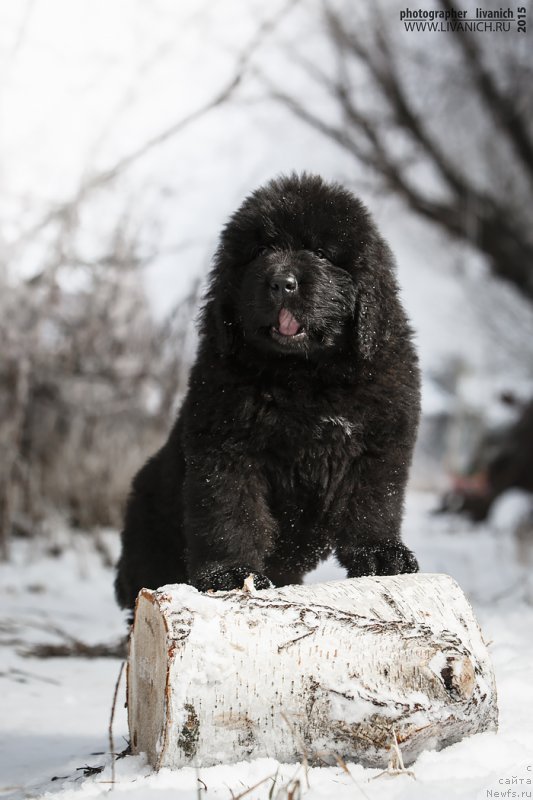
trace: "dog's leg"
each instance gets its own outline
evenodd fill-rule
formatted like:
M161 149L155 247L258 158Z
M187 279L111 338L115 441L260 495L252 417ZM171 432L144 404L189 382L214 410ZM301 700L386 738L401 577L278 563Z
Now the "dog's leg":
M168 583L187 582L183 528L182 493L181 489L184 478L184 465L181 449L167 445L149 460L135 476L127 503L122 539L122 552L117 568L115 587L118 602L123 607L133 608L139 590L144 587L154 589Z
M347 570L349 577L409 573L418 571L418 564L414 554L401 542L401 527L405 487L410 459L410 449L403 458L402 451L397 449L393 454L377 455L366 455L357 460L346 473L342 494L342 506L336 503L331 515L336 542L336 554L339 561ZM353 487L350 492L346 485Z
M266 557L271 550L276 531L276 524L267 505L267 485L259 465L245 453L229 458L227 452L222 459L214 448L212 452L188 460L185 484L185 524L190 582L201 590L228 590L242 587L244 579L252 572L256 588L267 588L270 584L268 577L263 574Z

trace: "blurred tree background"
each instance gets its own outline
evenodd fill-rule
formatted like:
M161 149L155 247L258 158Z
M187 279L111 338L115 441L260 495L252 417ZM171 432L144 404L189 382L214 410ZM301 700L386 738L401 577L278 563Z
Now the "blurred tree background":
M440 42L436 54L423 36L413 36L405 43L398 24L391 24L390 6L368 3L353 10L353 4L325 2L322 13L325 34L333 55L324 64L306 60L304 54L295 54L310 80L323 88L339 107L336 118L326 117L302 96L273 87L273 94L299 118L347 151L360 167L370 170L380 191L397 193L415 213L441 227L445 233L464 241L481 252L496 276L510 282L518 291L533 302L533 235L530 212L533 188L533 96L531 88L533 61L528 41L507 35L494 39L459 30ZM434 9L455 14L459 8L449 0L439 0Z
M533 191L532 34L406 32L396 2L286 1L227 0L220 4L190 0L93 0L29 0L0 9L1 172L3 193L0 209L0 541L5 558L12 535L37 536L51 514L61 514L70 526L86 531L118 526L132 473L161 444L185 389L195 345L194 320L207 267L221 225L246 192L278 172L305 169L345 182L371 206L398 256L400 282L418 334L424 372L424 415L413 485L438 491L447 487L491 505L491 464L504 450L520 462L519 476L507 467L505 485L532 491L533 431L523 423L527 400L533 395L533 233L531 222ZM452 11L450 0L434 0L427 8Z

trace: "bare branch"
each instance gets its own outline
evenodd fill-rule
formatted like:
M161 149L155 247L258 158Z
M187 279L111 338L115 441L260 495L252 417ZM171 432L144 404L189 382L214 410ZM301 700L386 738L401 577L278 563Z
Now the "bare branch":
M323 65L307 67L304 59L299 61L309 76L337 101L339 124L326 119L301 97L290 96L287 91L271 88L271 95L279 100L300 119L339 145L364 167L373 170L387 187L403 198L412 209L456 237L472 244L489 257L494 273L512 283L529 298L533 299L533 245L528 227L515 202L509 202L509 192L503 191L500 184L480 186L475 173L454 162L452 153L431 130L426 117L417 108L416 97L403 78L405 53L397 49L386 33L386 22L379 17L379 11L373 6L373 18L362 28L351 24L350 17L334 9L326 0L324 10L327 31L338 60L336 78L326 73ZM490 74L486 74L481 55L474 46L470 58L479 93L488 101L498 89ZM442 199L430 187L413 177L413 161L431 168L439 176ZM374 93L371 104L365 101L360 90L350 83L354 68L367 78L366 84ZM499 104L498 113L505 114L510 126L519 118L519 98L505 98L508 108ZM390 134L400 130L408 147L400 147ZM522 160L512 168L517 170L527 157L525 130L522 137ZM506 146L507 130L499 131L502 147ZM443 120L443 131L447 139L456 132L447 130ZM440 0L451 7L452 0Z
M498 120L531 177L533 178L533 141L525 121L522 116L518 105L509 94L499 89L496 81L484 63L482 53L474 38L467 31L457 30L455 34L455 39L459 44L473 76L477 83L480 95L483 99L488 109ZM457 11L452 0L439 0L444 10Z
M125 156L121 158L112 166L84 179L75 195L70 199L49 211L41 220L26 231L19 237L18 244L28 240L52 223L70 219L82 202L95 191L111 183L128 168L147 154L176 136L188 127L229 100L242 82L253 58L264 41L276 28L280 22L300 0L288 0L277 13L263 22L247 46L240 54L233 75L213 98L192 112L157 134Z
M460 174L451 163L437 143L431 136L413 107L401 83L399 71L395 63L390 43L383 27L376 25L376 46L368 47L363 44L356 31L348 31L339 15L328 10L327 17L333 36L341 49L350 51L367 67L393 111L393 122L409 134L425 151L450 187L456 192L463 194L471 191ZM362 124L361 113L357 124Z

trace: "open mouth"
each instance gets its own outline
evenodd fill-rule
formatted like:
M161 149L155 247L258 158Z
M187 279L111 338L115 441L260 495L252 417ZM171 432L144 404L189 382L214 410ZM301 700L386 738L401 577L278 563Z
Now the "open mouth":
M278 341L288 342L289 341L298 341L306 337L306 332L303 327L289 310L282 308L279 313L277 326L271 327L271 335Z

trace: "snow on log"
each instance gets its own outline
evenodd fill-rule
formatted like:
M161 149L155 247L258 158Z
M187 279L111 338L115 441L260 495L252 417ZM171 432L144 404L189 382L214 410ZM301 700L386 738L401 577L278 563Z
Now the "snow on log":
M208 766L260 757L274 757L281 761L333 761L337 756L369 766L387 767L395 735L406 764L412 763L422 750L441 748L474 733L497 728L497 705L493 671L482 635L468 601L453 579L445 575L418 574L386 577L367 577L316 585L288 586L279 589L203 594L186 585L168 585L156 591L142 590L138 597L128 665L128 710L131 741L134 752L146 752L152 767Z

